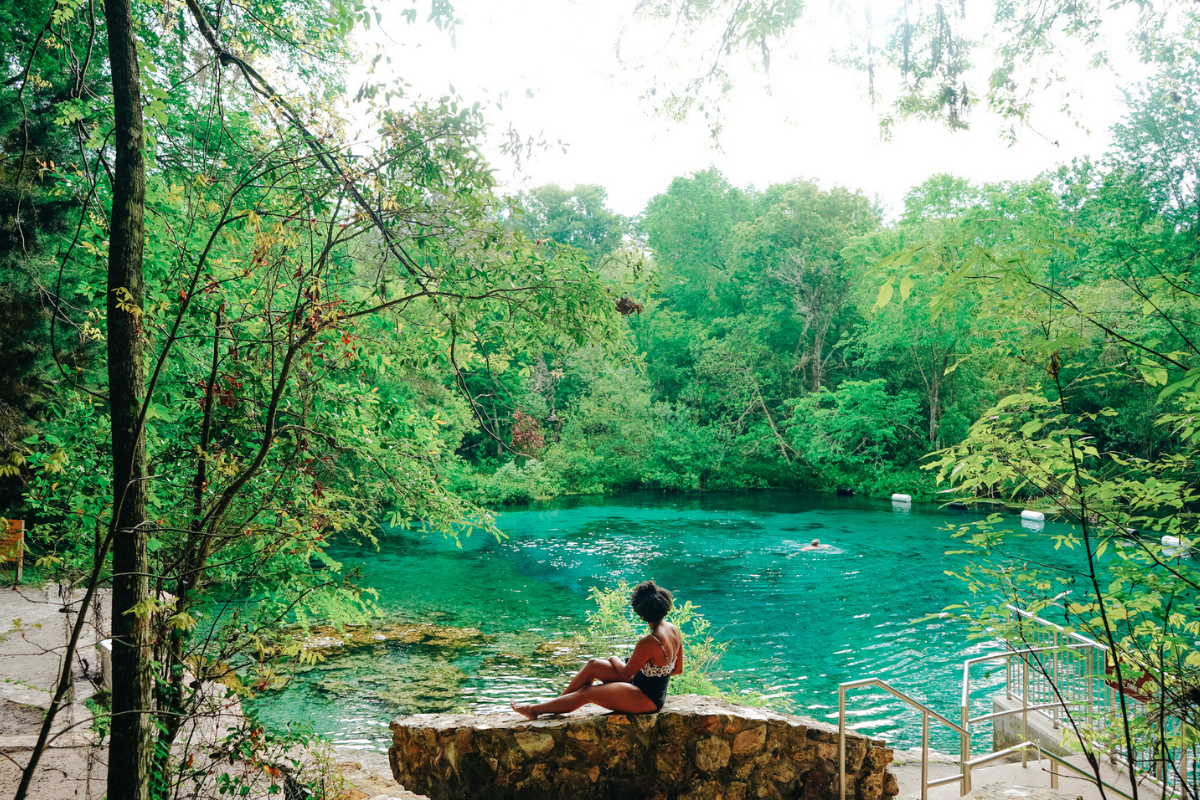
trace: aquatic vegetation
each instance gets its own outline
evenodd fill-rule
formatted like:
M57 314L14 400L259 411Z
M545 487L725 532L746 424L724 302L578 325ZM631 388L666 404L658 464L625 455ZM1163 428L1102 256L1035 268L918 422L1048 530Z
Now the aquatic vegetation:
M419 644L451 651L479 646L487 637L476 628L456 628L429 623L382 622L370 624L336 626L326 625L311 626L303 644L305 650L326 656L332 653L388 642L397 642L410 645Z

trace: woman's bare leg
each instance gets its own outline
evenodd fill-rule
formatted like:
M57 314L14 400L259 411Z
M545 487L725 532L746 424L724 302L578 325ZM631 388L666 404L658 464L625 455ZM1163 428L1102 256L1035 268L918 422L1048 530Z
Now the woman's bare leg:
M543 714L566 713L573 711L590 702L611 710L629 713L649 713L657 710L653 702L638 688L629 683L619 682L604 683L606 684L586 686L576 691L543 703L521 706L510 701L511 709L532 720Z
M615 659L591 659L573 678L560 695L565 695L576 691L597 681L604 683L623 680L617 670L617 664L623 666L624 662Z

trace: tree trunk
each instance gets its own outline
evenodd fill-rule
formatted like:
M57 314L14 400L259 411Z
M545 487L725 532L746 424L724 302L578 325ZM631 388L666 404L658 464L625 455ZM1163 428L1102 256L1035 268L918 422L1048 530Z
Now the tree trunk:
M930 414L929 418L928 437L930 443L936 450L939 446L938 443L938 432L940 425L941 410L940 399L940 379L935 378L932 383L929 394Z
M819 392L824 380L824 365L825 361L824 346L831 320L823 319L814 328L814 338L812 348L812 374L811 391Z
M941 399L941 392L944 381L945 372L949 365L949 354L943 352L939 366L935 357L929 385L929 398L930 412L928 437L931 445L935 450L941 448L940 433L940 427L943 410Z
M145 173L142 114L136 44L130 0L105 0L105 12L113 86L115 155L107 289L107 341L113 468L114 537L113 544L113 673L112 714L107 797L134 800L148 800L153 746L150 617L142 604L140 615L131 612L148 597L146 441L140 415L145 392L142 316Z

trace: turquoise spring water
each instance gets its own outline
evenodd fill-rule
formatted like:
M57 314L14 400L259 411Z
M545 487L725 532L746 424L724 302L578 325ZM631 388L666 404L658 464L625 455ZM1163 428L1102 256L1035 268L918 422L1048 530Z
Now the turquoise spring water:
M266 723L306 722L338 744L384 749L388 743L387 722L397 714L447 710L492 711L507 708L508 698L527 699L556 695L566 669L544 644L583 627L590 587L651 578L699 606L721 639L731 642L723 663L730 679L788 703L792 711L836 724L838 682L878 676L956 720L959 709L962 660L996 648L992 642L968 640L964 627L949 620L914 621L965 597L964 585L944 572L962 565L965 557L944 555L955 546L946 527L967 517L929 504L899 510L886 501L819 494L765 493L671 497L642 494L568 500L498 515L506 540L478 536L463 540L461 549L440 537L392 530L381 537L379 553L337 550L348 566L361 564L366 584L379 590L379 606L400 620L479 629L485 635L449 645L388 642L358 649L301 671L286 689L247 702ZM920 718L884 693L861 691L850 705L853 726L905 748L920 745ZM989 676L982 669L973 678L975 714L991 708L986 698L1003 682L1003 670ZM957 737L934 727L933 745L957 752ZM1057 526L1050 524L1021 546L1042 550ZM832 546L826 553L800 550L815 537Z

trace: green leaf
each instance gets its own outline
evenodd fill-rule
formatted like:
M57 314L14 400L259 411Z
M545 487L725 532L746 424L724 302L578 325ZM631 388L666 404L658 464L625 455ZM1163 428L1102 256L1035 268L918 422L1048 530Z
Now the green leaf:
M960 358L943 372L944 376L949 375L956 371L959 366L971 358L972 354L969 354Z
M1194 368L1185 373L1184 378L1168 386L1161 390L1156 401L1160 402L1181 390L1186 389L1192 389L1200 378L1200 369Z
M146 417L148 420L155 419L160 419L166 422L171 422L175 421L175 416L165 407L157 403L152 403L147 410Z
M1168 374L1166 368L1141 366L1139 369L1143 378L1148 385L1160 385L1167 386Z
M874 307L876 309L884 308L890 301L894 292L891 279L889 279L881 288Z
M906 301L911 293L915 283L911 276L906 275L901 279L899 287L902 301Z

